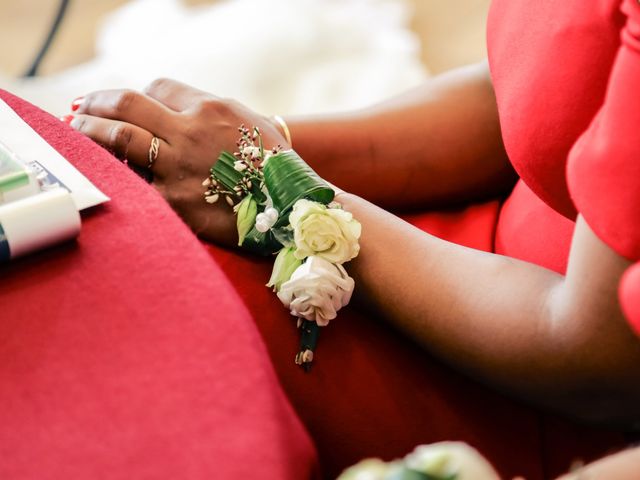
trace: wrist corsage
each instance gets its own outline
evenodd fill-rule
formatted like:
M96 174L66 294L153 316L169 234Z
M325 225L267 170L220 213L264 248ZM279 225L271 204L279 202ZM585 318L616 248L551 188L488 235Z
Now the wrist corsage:
M343 265L358 255L361 227L358 221L334 201L335 191L322 179L292 150L283 151L279 146L265 151L259 129L250 130L241 125L237 153L223 152L210 170L210 175L202 185L206 187L205 200L208 204L225 200L237 215L238 245L252 252L264 255L276 255L271 276L266 285L274 290L280 300L298 320L297 325L301 332L301 345L294 362L308 369L312 363L320 327L326 326L350 300L355 281L348 275Z

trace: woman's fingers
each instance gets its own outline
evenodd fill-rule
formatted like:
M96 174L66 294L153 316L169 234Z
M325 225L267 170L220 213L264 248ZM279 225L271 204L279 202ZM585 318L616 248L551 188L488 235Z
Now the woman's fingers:
M170 109L178 112L182 112L192 107L200 100L204 98L211 98L211 95L207 93L172 79L161 78L154 81L143 90L145 94L161 103Z
M138 126L160 137L168 139L178 122L174 113L159 102L141 93L131 90L105 90L88 94L79 102L76 113L117 120Z
M165 176L172 162L172 150L169 144L161 138L153 142L154 135L148 131L138 126L126 122L88 115L79 114L75 116L70 123L71 127L86 135L113 152L119 157L128 161L141 168L148 168L151 159L151 170L154 175L161 177Z

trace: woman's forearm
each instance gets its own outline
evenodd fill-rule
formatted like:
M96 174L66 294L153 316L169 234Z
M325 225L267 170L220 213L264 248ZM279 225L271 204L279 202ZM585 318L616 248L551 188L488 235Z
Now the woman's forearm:
M640 346L625 322L617 304L616 285L628 262L614 254L594 236L589 235L583 222L579 222L566 277L532 264L455 245L424 233L383 210L353 195L341 194L338 199L362 224L361 253L350 265L362 300L439 357L474 376L527 399L589 420L610 421L622 420L638 414L640 394Z
M504 152L494 94L487 65L483 63L458 69L436 77L413 91L370 108L347 114L286 119L292 134L294 147L319 174L340 187L386 207L414 208L461 204L502 194L513 186L515 175Z

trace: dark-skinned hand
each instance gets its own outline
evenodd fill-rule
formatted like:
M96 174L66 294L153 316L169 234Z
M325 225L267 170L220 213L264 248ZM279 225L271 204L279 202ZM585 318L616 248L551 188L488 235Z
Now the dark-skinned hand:
M249 128L258 127L261 131L266 149L280 144L284 149L290 147L274 122L233 100L223 99L173 80L159 79L150 84L143 92L128 90L109 90L92 92L76 100L72 105L73 115L65 117L71 127L91 138L137 169L146 169L149 165L149 153L153 137L159 137L159 149L151 167L152 183L172 207L200 238L226 245L237 245L235 221L231 208L223 201L212 205L204 202L202 182L208 177L210 168L223 150L234 152L239 135L238 128L242 123Z

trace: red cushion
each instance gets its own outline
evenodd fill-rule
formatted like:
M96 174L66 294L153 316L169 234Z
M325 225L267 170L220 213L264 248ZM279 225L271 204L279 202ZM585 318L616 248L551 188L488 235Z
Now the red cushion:
M316 466L315 448L282 392L252 319L227 279L192 234L154 190L102 149L47 114L2 91L1 96L50 143L112 198L111 202L84 215L79 240L0 267L0 479L159 478L192 479L232 478L307 479Z

